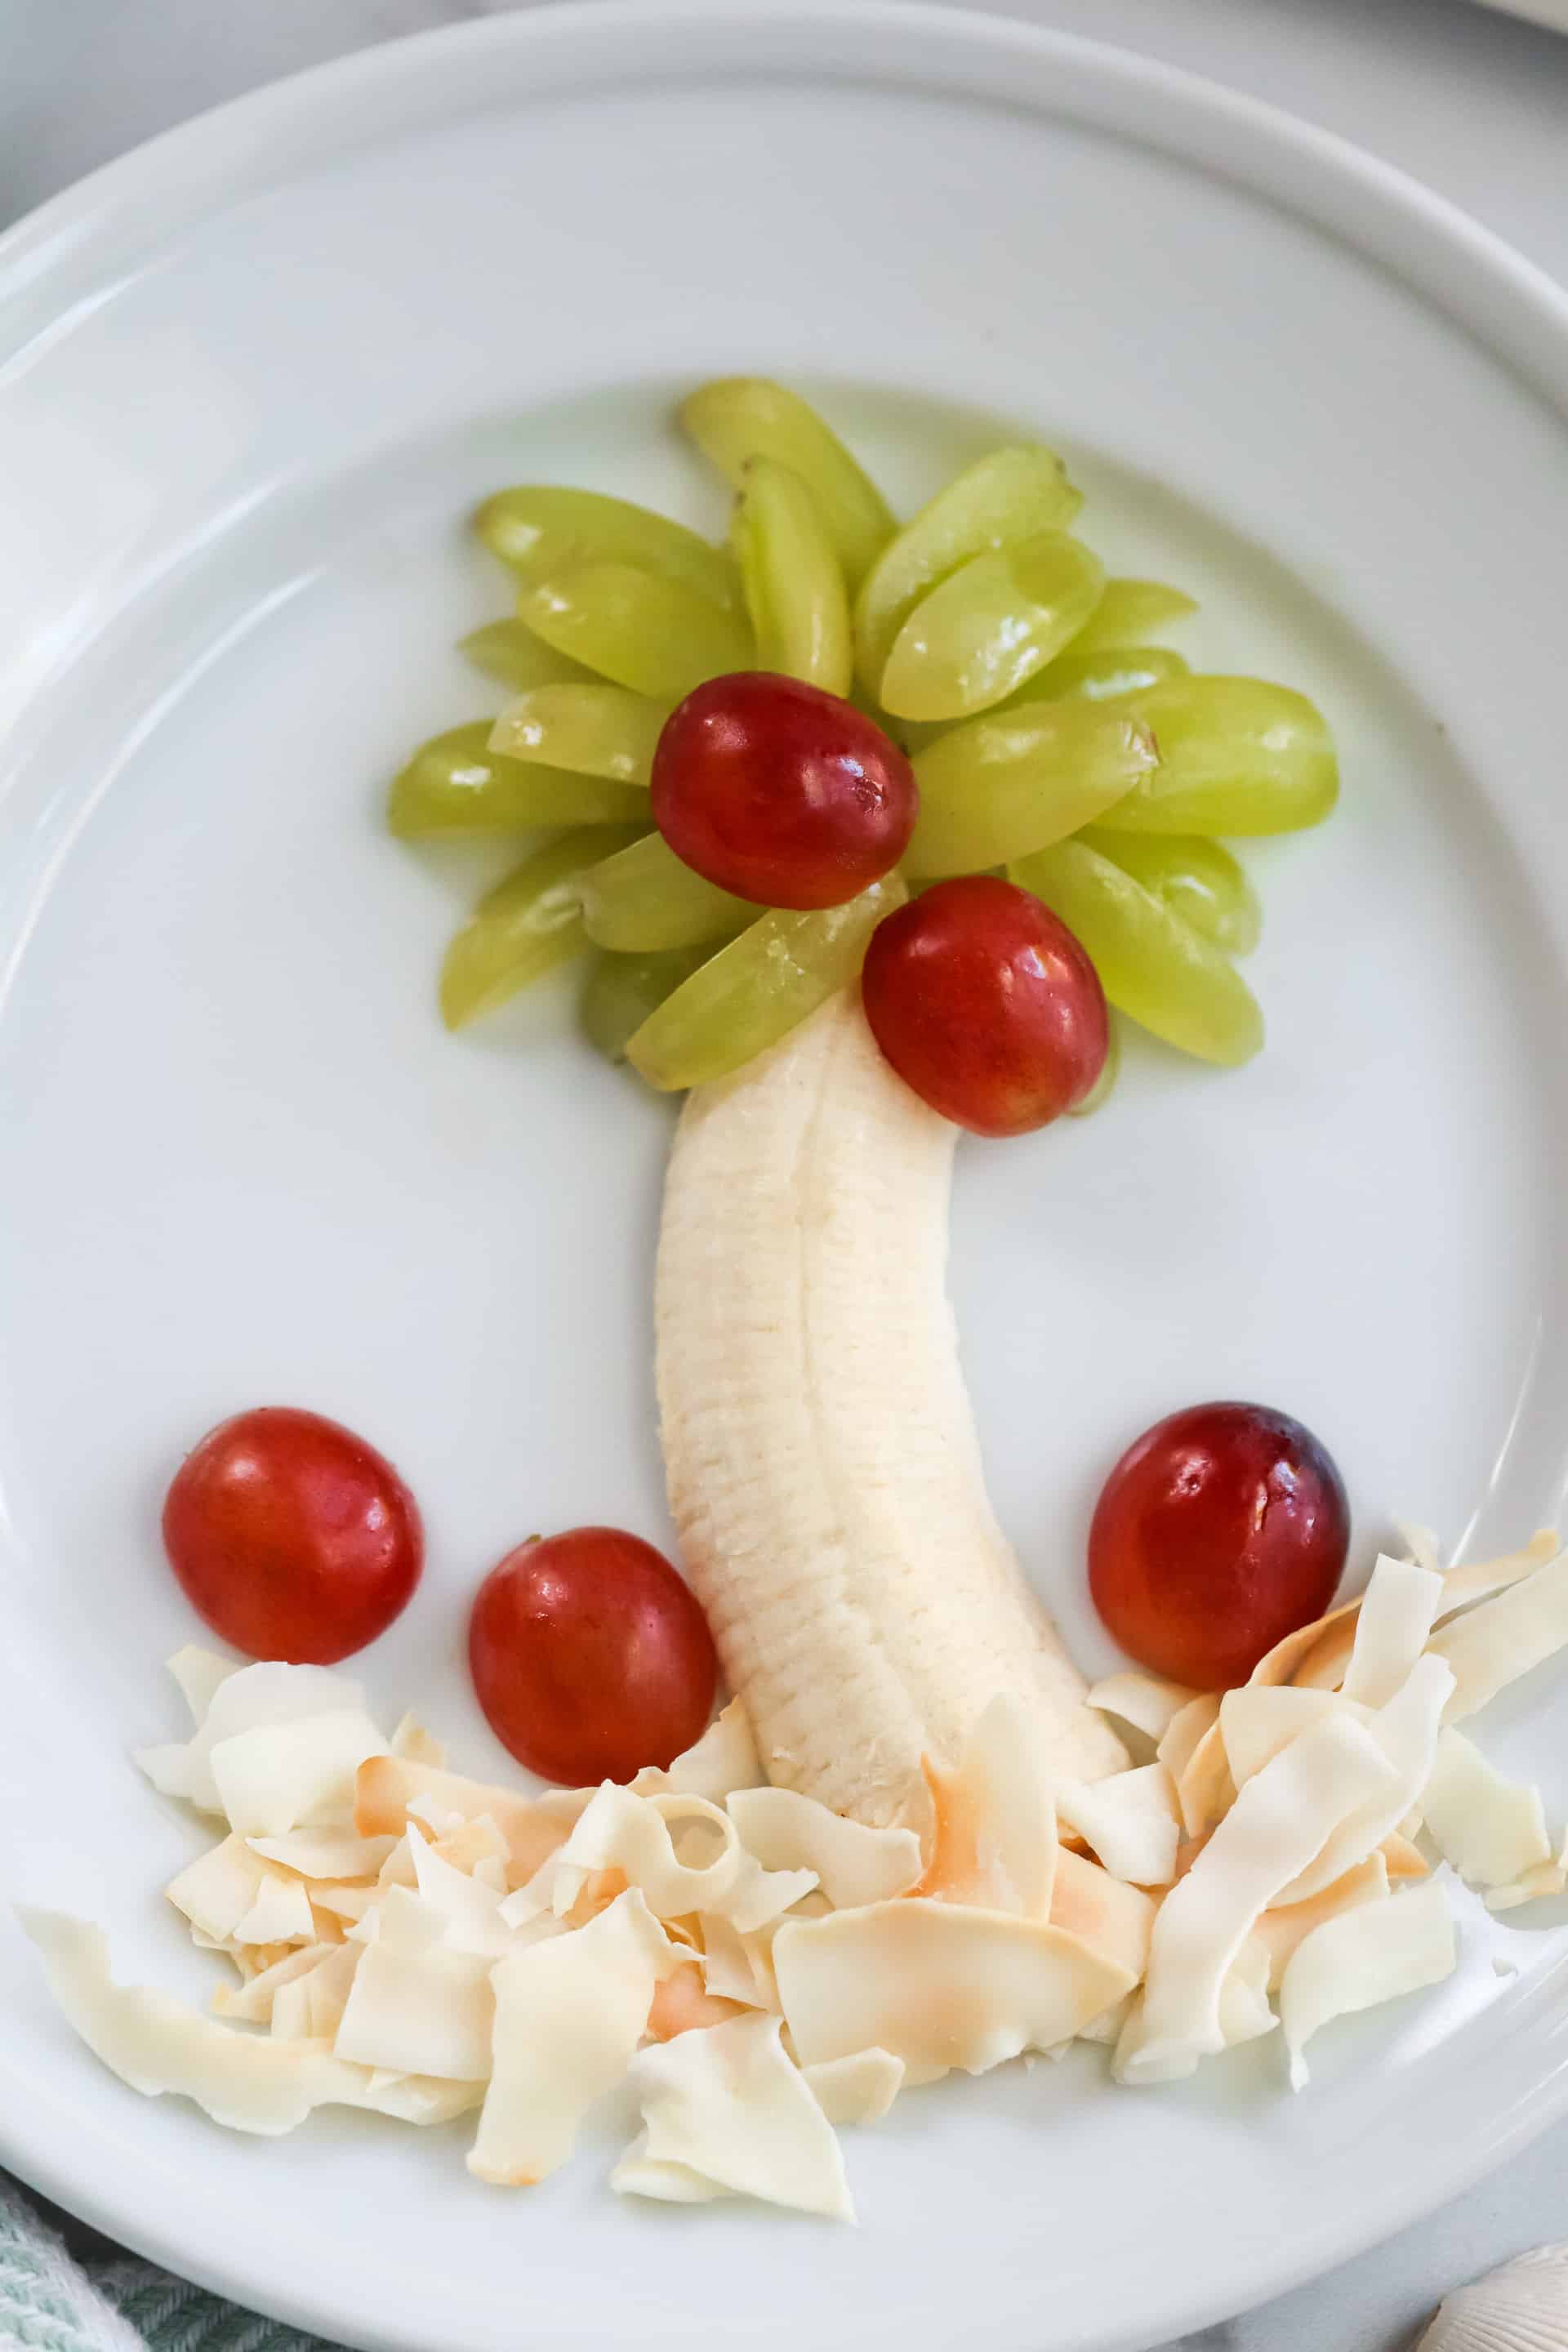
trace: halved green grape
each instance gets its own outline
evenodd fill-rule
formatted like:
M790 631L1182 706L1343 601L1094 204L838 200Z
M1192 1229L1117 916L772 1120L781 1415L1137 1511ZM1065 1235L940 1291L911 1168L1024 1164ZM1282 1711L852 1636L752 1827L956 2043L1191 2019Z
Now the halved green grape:
M898 633L882 672L880 695L887 710L912 720L961 719L1001 701L1050 661L1080 631L1103 591L1104 571L1090 550L1064 531L1048 530L1012 546L974 556L918 603Z
M521 619L507 618L480 626L460 640L458 648L478 668L516 693L549 684L593 681L595 673L546 645Z
M1121 1016L1110 1008L1108 1019L1108 1043L1106 1058L1099 1079L1087 1096L1079 1103L1069 1106L1068 1116L1077 1118L1088 1117L1100 1108L1114 1089L1120 1076L1122 1054Z
M1226 957L1123 869L1080 841L1069 839L1011 863L1010 878L1038 896L1076 935L1096 965L1109 1002L1173 1046L1211 1062L1235 1066L1253 1056L1263 1042L1263 1016L1250 991Z
M447 1028L455 1029L498 1007L585 945L578 884L584 870L634 838L629 828L592 827L571 832L534 853L482 898L468 924L451 940L443 963L439 990L440 1010Z
M1102 599L1074 645L1075 653L1109 646L1141 645L1148 636L1197 612L1197 602L1184 592L1161 583L1139 579L1114 577L1107 581Z
M771 910L701 965L645 1023L629 1042L626 1058L652 1086L669 1092L705 1083L738 1069L783 1036L858 973L872 930L906 898L904 887L895 873L839 907L813 911Z
M1167 680L1117 705L1149 726L1159 748L1160 764L1141 781L1137 790L1100 821L1111 831L1170 834L1272 835L1314 824L1328 815L1338 797L1338 766L1329 728L1315 706L1300 693L1254 678L1192 676Z
M542 762L562 770L647 787L658 738L673 705L598 680L586 684L546 685L523 693L500 714L489 739L491 750L521 762Z
M519 601L523 618L542 639L615 683L659 700L677 701L707 678L752 666L754 650L750 625L740 613L725 611L685 584L617 561L575 564L533 584Z
M1217 842L1197 835L1118 833L1089 826L1078 837L1129 873L1212 944L1231 955L1247 955L1258 944L1262 918L1260 902L1250 879L1234 856Z
M503 490L484 501L473 515L474 528L484 542L528 584L581 562L621 562L684 586L723 606L739 603L739 583L731 557L684 526L643 506L595 492L552 486L522 486Z
M625 1061L627 1042L658 1006L704 961L712 950L707 946L649 954L624 955L599 950L592 961L581 1002L582 1021L590 1041L612 1064Z
M793 468L812 489L852 593L898 526L887 502L835 433L807 403L774 382L756 377L711 380L689 395L678 412L684 430L736 489L742 488L747 460L771 457Z
M777 460L760 457L748 462L735 510L731 534L741 568L745 601L755 632L757 667L798 678L840 697L847 694L853 677L853 646L849 608L842 565L811 489L802 477Z
M878 695L889 653L906 620L924 595L976 554L1029 539L1043 530L1064 529L1082 505L1081 496L1069 481L1060 457L1042 445L1021 445L994 450L954 478L885 547L862 584L855 612L857 670L867 691Z
M986 716L944 733L914 758L921 809L904 863L907 872L922 877L963 873L994 866L1075 833L1122 799L1157 762L1150 731L1130 714L1129 705L1068 701L1031 704L1005 717Z
M1034 700L1072 698L1103 700L1142 690L1167 678L1188 675L1188 664L1177 651L1157 646L1105 646L1081 650L1076 640L1066 652L1048 664L1007 701L1008 709Z
M606 823L650 824L647 791L610 781L521 762L490 751L491 721L483 719L438 734L421 746L394 781L388 794L387 821L391 833L402 837Z
M586 933L597 945L623 953L665 950L731 937L756 919L757 907L705 880L679 859L660 835L652 832L627 849L623 849L584 876L582 896Z

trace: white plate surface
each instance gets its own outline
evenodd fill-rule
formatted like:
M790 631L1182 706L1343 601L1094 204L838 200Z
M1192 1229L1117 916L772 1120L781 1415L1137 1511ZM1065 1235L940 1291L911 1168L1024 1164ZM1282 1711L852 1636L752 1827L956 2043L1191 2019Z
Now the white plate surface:
M406 745L489 704L447 646L505 598L459 526L479 492L528 476L602 485L721 526L723 507L668 429L673 395L709 372L765 369L812 387L905 505L1004 428L1058 439L1089 493L1085 530L1117 566L1176 575L1205 598L1194 656L1300 683L1330 710L1344 752L1343 813L1321 834L1259 849L1268 1052L1243 1075L1209 1076L1149 1050L1093 1122L961 1158L953 1280L998 1506L1088 1664L1108 1659L1079 1591L1084 1519L1103 1468L1149 1418L1195 1396L1255 1393L1300 1412L1342 1459L1359 1514L1358 1573L1396 1509L1482 1549L1560 1507L1568 1400L1561 1179L1568 1118L1561 1031L1568 899L1559 682L1568 501L1568 311L1544 281L1412 185L1330 140L1167 70L1018 26L929 11L655 5L499 20L357 59L227 110L85 184L0 248L0 608L15 614L0 674L0 1087L9 1135L0 1191L0 1887L110 1922L122 1973L204 1990L155 1890L200 1840L129 1770L126 1746L176 1727L158 1662L191 1628L159 1556L157 1503L181 1449L221 1413L261 1399L312 1403L363 1428L403 1465L427 1507L433 1559L418 1604L364 1663L388 1715L415 1700L480 1769L498 1766L459 1665L464 1601L485 1567L531 1528L602 1517L666 1535L650 1398L648 1272L667 1115L574 1042L564 987L455 1044L435 1024L432 970L474 870L400 851L377 832L378 793ZM858 2233L738 2208L687 2214L616 2202L604 2179L626 2116L607 2116L569 2176L513 2200L467 2180L460 2137L323 2118L287 2142L245 2142L110 2081L53 2016L20 1935L0 1923L0 2154L79 2211L185 2273L346 2341L456 2352L720 2341L1048 2352L1148 2344L1281 2288L1435 2204L1567 2105L1563 1906L1531 1931L1466 1914L1462 1972L1444 1990L1324 2038L1311 2093L1291 2101L1266 2048L1165 2093L1112 2092L1093 2056L919 2093L851 2147ZM1541 1675L1484 1728L1563 1817L1563 1699Z

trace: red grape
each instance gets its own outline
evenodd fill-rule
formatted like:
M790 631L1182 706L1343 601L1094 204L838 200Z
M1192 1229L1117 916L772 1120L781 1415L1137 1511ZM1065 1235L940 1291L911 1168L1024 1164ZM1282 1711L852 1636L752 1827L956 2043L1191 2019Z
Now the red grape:
M918 793L910 762L879 728L848 702L803 681L767 672L742 672L711 679L686 698L662 728L651 772L653 821L678 856L704 878L742 898L771 907L811 910L844 903L891 869L907 848L918 812Z
M515 1758L543 1778L569 1786L630 1780L644 1765L667 1766L700 1736L710 1718L717 1680L717 1660L707 1622L695 1597L663 1555L637 1537L605 1527L587 1527L524 1543L504 1558L479 1587L469 1622L469 1660L476 1692L489 1726Z
M1156 1423L1128 1450L1106 1481L1092 1523L1089 1549L1090 1591L1101 1617L1121 1645L1143 1667L1201 1690L1223 1689L1245 1681L1260 1658L1289 1633L1325 1613L1343 1570L1351 1527L1346 1490L1333 1460L1310 1431L1287 1414L1247 1403L1217 1402L1186 1409Z
M872 934L861 982L867 1016L885 1057L917 1094L950 1119L984 1136L1010 1136L1041 1127L1085 1098L1101 1074L1109 1045L1107 1007L1099 975L1075 936L1031 893L1000 878L974 875L938 883L883 921Z
M162 1519L165 1549L175 1575L198 1613L223 1638L253 1658L329 1664L347 1657L378 1636L402 1612L418 1582L423 1564L423 1530L414 1497L391 1464L353 1432L315 1413L280 1406L244 1412L210 1432L184 1463L169 1487Z

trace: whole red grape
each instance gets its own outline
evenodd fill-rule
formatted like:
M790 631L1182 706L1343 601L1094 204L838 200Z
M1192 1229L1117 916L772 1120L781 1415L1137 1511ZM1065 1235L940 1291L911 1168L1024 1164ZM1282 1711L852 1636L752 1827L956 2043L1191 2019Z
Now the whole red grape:
M489 1726L514 1757L540 1776L570 1787L631 1780L644 1765L666 1767L700 1736L711 1711L718 1669L712 1637L698 1601L665 1557L641 1538L610 1528L587 1527L526 1542L506 1556L486 1579L475 1599L469 1626L469 1661L476 1693Z
M687 697L665 722L650 773L652 814L664 838L685 863L713 884L763 906L812 910L846 902L894 867L907 847L918 813L918 792L910 761L876 724L847 701L802 681L768 672L742 672L710 679Z
M1217 1402L1188 1408L1154 1424L1126 1452L1105 1483L1092 1523L1089 1545L1089 1589L1101 1618L1121 1645L1142 1666L1200 1690L1224 1689L1244 1682L1262 1656L1288 1633L1326 1612L1343 1570L1350 1534L1349 1504L1340 1472L1316 1436L1283 1412L1248 1403Z
M181 1465L168 1491L162 1521L165 1549L175 1575L198 1613L223 1638L253 1658L330 1665L356 1652L385 1630L405 1607L417 1584L423 1565L423 1530L414 1497L391 1464L354 1433L311 1412L264 1406L241 1413L209 1433Z
M1010 1136L1042 1127L1089 1095L1104 1066L1109 1039L1107 1006L1098 973L1078 940L1033 894L1000 878L973 875L938 883L884 920L872 934L861 977L867 1017L885 1057L917 1094L952 1121L984 1136Z

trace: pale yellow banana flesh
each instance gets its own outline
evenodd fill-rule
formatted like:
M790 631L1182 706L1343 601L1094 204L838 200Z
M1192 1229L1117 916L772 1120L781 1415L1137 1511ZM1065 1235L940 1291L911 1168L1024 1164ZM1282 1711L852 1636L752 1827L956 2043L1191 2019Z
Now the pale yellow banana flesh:
M925 1822L921 1757L954 1760L984 1707L1004 1689L1033 1702L1062 1774L1094 1780L1128 1760L1104 1718L1083 1706L1084 1683L1024 1578L990 1507L944 1281L953 1128L919 1101L880 1056L852 992L837 997L746 1070L690 1095L671 1154L658 1255L657 1301L659 1397L670 1499L687 1571L709 1614L730 1683L748 1706L770 1778L869 1824Z

